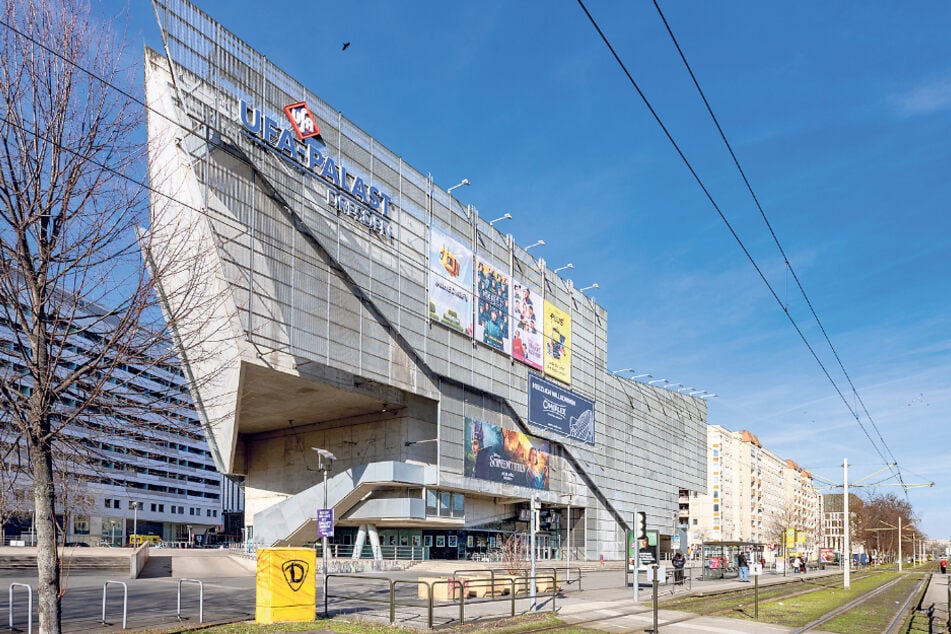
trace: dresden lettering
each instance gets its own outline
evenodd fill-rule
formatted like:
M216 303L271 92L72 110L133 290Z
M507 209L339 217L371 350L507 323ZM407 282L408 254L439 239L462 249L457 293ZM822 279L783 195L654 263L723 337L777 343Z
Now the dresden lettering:
M367 183L361 176L348 173L346 166L339 164L330 156L324 156L319 147L310 142L298 140L293 132L242 99L240 103L240 119L246 133L260 140L270 149L293 161L313 176L326 182L337 189L328 188L326 202L331 208L365 226L372 232L391 239L393 234L389 216L391 197L372 184Z

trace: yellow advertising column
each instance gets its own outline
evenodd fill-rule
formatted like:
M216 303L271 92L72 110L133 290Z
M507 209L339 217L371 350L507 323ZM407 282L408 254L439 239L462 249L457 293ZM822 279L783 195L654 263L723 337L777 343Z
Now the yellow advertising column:
M256 608L255 621L260 624L316 620L316 550L301 548L267 548L257 550L256 593Z

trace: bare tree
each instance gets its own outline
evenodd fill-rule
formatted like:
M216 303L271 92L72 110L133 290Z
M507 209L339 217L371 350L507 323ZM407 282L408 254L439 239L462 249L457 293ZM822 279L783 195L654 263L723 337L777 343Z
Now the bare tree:
M150 371L172 371L178 359L168 331L179 316L161 312L154 283L164 272L156 270L149 243L147 193L139 181L144 173L143 112L128 90L135 74L123 66L128 56L110 24L97 22L82 0L27 0L3 3L0 13L0 290L0 409L6 485L18 468L31 483L36 521L39 623L41 632L61 631L62 555L57 549L57 514L67 511L57 476L67 472L67 463L86 464L91 478L98 439L114 432L117 422L128 434L145 434L179 425L177 414L181 412L161 391L143 390L137 378ZM160 262L180 267L189 265L167 251ZM10 458L23 447L20 464ZM192 271L192 279L201 280L201 271Z
M871 490L865 498L858 514L857 523L866 536L870 545L874 544L879 556L893 561L898 555L898 527L900 522L902 528L901 532L902 550L909 554L911 545L925 537L916 527L917 519L909 502L893 493L883 494Z

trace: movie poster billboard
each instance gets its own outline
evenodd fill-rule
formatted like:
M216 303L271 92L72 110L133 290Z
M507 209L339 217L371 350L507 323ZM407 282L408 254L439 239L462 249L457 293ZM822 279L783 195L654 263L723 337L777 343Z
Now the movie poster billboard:
M465 417L465 439L464 472L465 476L494 482L527 487L540 490L549 490L550 442L533 438L517 431L505 429L491 424Z
M513 334L511 351L514 358L536 369L542 370L543 366L544 332L544 313L540 300L541 294L535 289L522 282L512 279L512 310L511 329Z
M430 229L429 294L431 319L468 335L472 336L472 251L459 240L432 225Z
M476 271L476 339L496 349L507 353L511 352L509 309L511 281L509 275L500 271L499 267L478 257Z
M544 331L545 339L544 362L544 374L570 385L571 371L571 316L545 299L544 304Z
M591 445L595 445L595 427L594 402L578 395L568 389L530 373L528 391L528 422L532 425Z

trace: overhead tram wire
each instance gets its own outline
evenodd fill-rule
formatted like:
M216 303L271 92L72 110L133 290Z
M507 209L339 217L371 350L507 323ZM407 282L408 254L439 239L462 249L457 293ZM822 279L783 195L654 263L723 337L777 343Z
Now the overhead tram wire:
M702 100L748 191L789 271L839 366L857 400L891 460L896 465L898 480L903 483L901 471L897 466L897 461L882 435L854 384L813 305L778 238L733 149L693 71L657 0L652 0L655 8L662 22ZM861 427L861 421L856 415L856 420Z
M805 335L802 329L790 313L746 246L743 242L674 138L602 30L585 5L583 0L576 0L621 69L675 150L678 155L749 261L777 303L782 309L787 318L842 401L853 416L858 421L857 414ZM885 465L890 463L862 423L859 426Z

